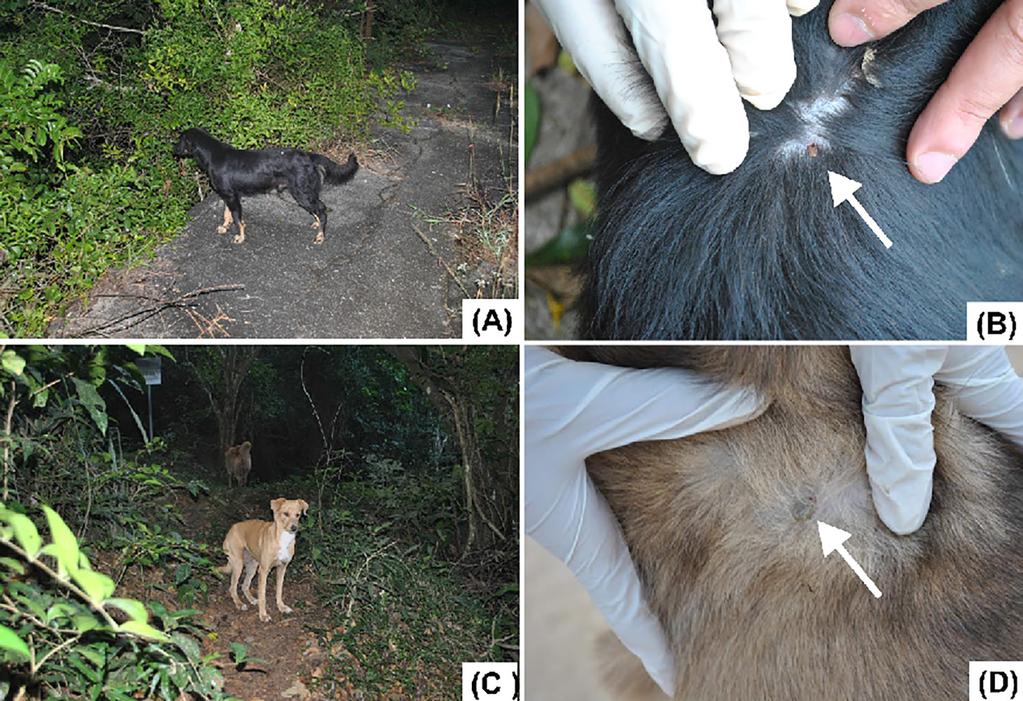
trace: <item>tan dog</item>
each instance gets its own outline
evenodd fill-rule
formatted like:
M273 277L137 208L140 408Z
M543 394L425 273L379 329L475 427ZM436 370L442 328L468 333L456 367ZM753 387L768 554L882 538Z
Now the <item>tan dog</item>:
M238 486L246 486L248 474L251 470L251 442L247 441L237 446L229 447L225 452L225 467L228 474L228 485L231 486L232 478L233 477Z
M251 592L251 582L258 568L259 575L258 596L259 619L267 623L271 620L266 611L266 585L270 570L276 568L276 607L282 613L291 613L292 609L282 602L282 589L286 569L294 554L294 543L300 519L309 508L305 500L290 500L278 498L270 502L274 517L274 521L248 520L233 524L225 537L223 548L228 557L228 564L219 570L231 573L230 594L235 606L240 610L247 610L247 605L241 602L237 593L238 585L243 569L245 573L243 592L249 603L258 604Z

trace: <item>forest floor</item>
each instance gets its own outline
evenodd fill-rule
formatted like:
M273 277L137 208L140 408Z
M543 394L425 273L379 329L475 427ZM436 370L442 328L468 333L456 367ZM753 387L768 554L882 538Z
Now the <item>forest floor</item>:
M216 635L207 639L204 652L221 654L225 660L230 660L229 642L245 644L248 657L259 661L240 669L230 664L224 665L225 689L230 693L248 701L288 698L298 701L326 698L345 700L363 698L362 694L343 681L335 678L331 695L327 696L310 690L322 676L326 653L319 647L318 636L308 626L322 624L325 619L322 603L318 599L311 571L297 563L298 567L289 567L284 586L284 602L293 609L293 613L285 615L277 611L273 599L273 574L268 583L267 610L272 622L264 623L259 620L257 607L251 605L247 611L237 611L228 593L229 574L211 584L208 601L197 606L204 612L203 621ZM217 558L224 535L233 523L251 518L270 519L269 498L265 490L235 490L225 506L216 497L182 503L186 537L209 544L215 561L227 561L225 557ZM253 586L253 595L257 593L258 577Z
M461 298L474 295L477 287L503 286L507 296L515 296L516 240L468 241L459 235L466 224L508 211L507 195L516 191L517 148L515 91L517 64L514 20L458 33L463 38L427 41L424 58L406 66L417 78L402 113L413 125L409 131L376 127L368 144L338 143L323 150L341 162L353 148L363 165L350 183L325 187L321 196L329 210L325 244L313 245L312 218L286 194L249 197L241 203L247 227L245 244L233 245L229 237L213 233L222 220L223 202L213 193L193 208L182 235L157 249L154 259L141 266L109 272L94 288L88 298L50 326L50 336L302 338L452 337L460 333Z
M393 701L452 698L458 684L461 662L487 658L492 630L480 603L486 596L467 581L436 574L437 562L416 556L417 547L391 541L385 550L364 537L365 532L380 532L377 510L388 508L348 493L343 485L337 488L355 525L331 533L333 559L316 567L314 551L327 543L318 538L314 505L299 532L294 559L288 568L283 591L285 603L294 610L290 615L276 611L273 574L267 586L267 611L272 621L261 623L255 605L239 612L228 595L229 574L198 573L205 588L189 606L180 601L173 584L175 565L124 569L117 588L143 601L159 601L170 609L193 608L201 611L198 620L207 630L203 642L203 654L215 657L225 680L225 691L245 701L291 700L296 701ZM224 536L233 523L253 518L271 520L270 501L278 496L296 497L294 483L260 482L242 489L213 485L208 493L195 498L178 491L171 497L181 520L175 529L186 539L205 546L206 556L215 567L227 563L221 549ZM120 571L117 553L109 552L95 559L111 571ZM241 642L250 662L234 665L231 646ZM370 571L370 559L393 572L393 580L383 571Z
M327 618L317 592L311 568L296 555L285 579L284 600L294 611L286 615L278 612L273 602L273 574L268 584L267 610L272 619L270 623L260 622L255 605L244 611L236 610L228 592L229 575L225 574L216 579L209 576L207 598L195 601L194 607L202 612L199 620L208 630L203 646L203 655L219 655L227 692L246 701L268 701L272 699L292 699L296 701L317 701L321 699L356 700L370 698L344 679L333 676L325 689L320 689L328 654L321 647L315 628L322 628ZM196 500L183 496L175 500L182 515L182 536L208 546L211 559L218 565L227 560L220 553L224 535L233 523L251 518L270 519L269 493L265 488L229 491L225 488L219 488ZM170 608L181 608L181 604L169 590L170 572L151 567L146 573L130 572L121 585L127 591L148 600L156 599ZM246 648L246 657L252 661L240 666L233 665L230 643L242 643ZM332 656L343 655L344 650L332 649ZM296 546L302 548L301 535ZM258 580L252 586L255 595Z

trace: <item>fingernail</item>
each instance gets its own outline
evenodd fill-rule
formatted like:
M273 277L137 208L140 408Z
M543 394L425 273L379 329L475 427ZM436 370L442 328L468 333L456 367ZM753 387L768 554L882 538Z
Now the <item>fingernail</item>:
M923 153L914 162L915 169L919 178L925 183L932 184L940 182L948 173L956 163L958 159L950 154L938 151Z
M836 16L830 23L832 39L839 45L849 47L858 45L873 40L874 36L862 18L854 14L848 13L843 13Z
M1005 120L1001 122L1001 126L1004 133L1011 139L1019 139L1023 138L1023 115L1019 115Z

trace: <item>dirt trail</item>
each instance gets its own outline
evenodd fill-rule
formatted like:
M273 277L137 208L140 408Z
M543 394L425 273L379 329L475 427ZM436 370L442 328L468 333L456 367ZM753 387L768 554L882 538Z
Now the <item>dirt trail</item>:
M328 696L316 690L316 678L322 675L326 656L309 627L323 626L324 617L323 607L316 594L314 574L300 564L300 560L289 566L284 589L284 602L293 609L293 613L285 615L277 611L273 601L273 575L268 584L267 610L272 620L269 624L259 621L257 608L252 606L246 611L238 611L228 596L228 576L211 583L208 602L196 602L196 608L203 611L202 621L216 634L206 639L204 653L221 653L224 664L225 689L230 693L247 701L282 699L297 701L317 701L321 699L362 699L363 695L339 678L331 680L332 691ZM250 518L270 519L269 498L264 489L245 489L229 493L217 491L209 497L180 503L185 526L183 535L211 545L211 559L217 562L223 536L232 523ZM261 660L238 670L229 663L231 641L246 645L248 657ZM226 497L226 504L217 495ZM297 546L301 548L301 534Z
M430 59L411 66L418 84L407 98L404 114L416 123L408 134L392 129L375 129L369 154L360 152L364 165L350 183L325 188L322 197L329 210L326 243L314 246L311 218L286 195L264 195L243 200L247 239L243 245L232 245L229 237L213 233L222 218L223 204L214 193L193 208L183 234L157 249L154 260L138 267L108 273L95 287L87 301L50 325L51 337L95 336L145 338L222 336L257 338L438 338L458 335L462 293L446 271L459 267L459 254L451 234L422 224L422 216L439 216L457 206L465 182L474 176L487 189L504 189L504 172L516 162L509 150L511 111L506 103L499 110L493 75L515 76L515 58L497 54L497 42L481 42L478 46L438 41L427 43Z

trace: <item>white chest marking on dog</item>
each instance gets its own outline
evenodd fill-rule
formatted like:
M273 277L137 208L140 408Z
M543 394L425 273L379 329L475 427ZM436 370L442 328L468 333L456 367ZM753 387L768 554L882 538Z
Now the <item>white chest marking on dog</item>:
M294 542L295 538L295 534L284 530L280 535L279 543L279 547L277 555L277 561L285 563L289 562L291 558L290 547Z

